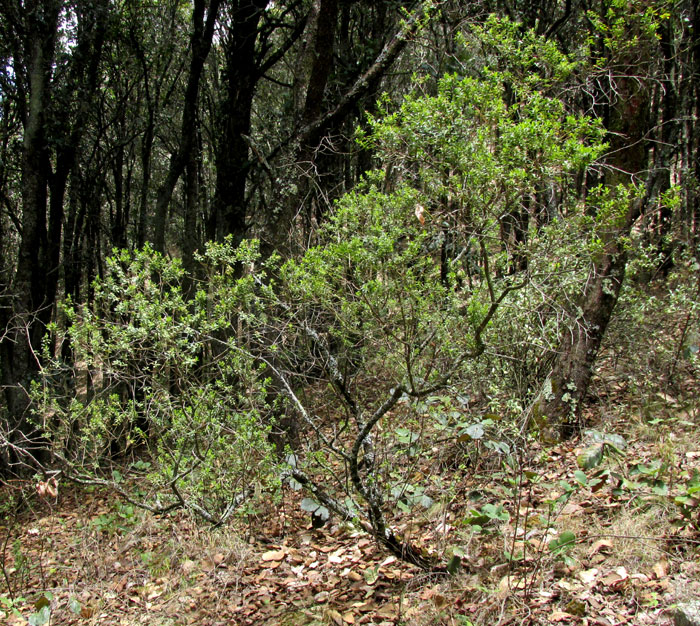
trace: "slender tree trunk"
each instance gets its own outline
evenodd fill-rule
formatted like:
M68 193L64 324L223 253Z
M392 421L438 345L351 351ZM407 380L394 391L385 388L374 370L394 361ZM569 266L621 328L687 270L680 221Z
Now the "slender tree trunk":
M232 235L235 246L245 238L247 229L246 186L249 156L248 138L251 132L251 119L254 93L260 76L260 61L256 46L259 24L269 0L254 0L246 2L236 2L230 17L230 23L225 39L224 96L219 104L217 113L218 139L215 146L216 179L215 192L207 232L208 238L221 240L228 235Z
M221 0L210 0L208 8L205 0L195 0L192 17L193 29L191 40L191 58L183 110L178 146L171 156L167 175L158 192L155 211L153 242L155 250L163 253L165 249L168 209L176 186L188 162L189 154L195 147L196 135L196 117L201 78L205 62L210 50L215 26L217 19Z
M627 256L624 242L646 205L647 199L634 199L622 219L599 225L603 249L593 258L583 293L579 299L578 313L570 328L565 330L560 340L556 361L539 399L533 408L535 418L559 429L559 435L563 438L571 437L579 431L581 426L581 409L587 393L600 347L617 302L626 272ZM610 186L626 185L641 172L647 170L648 148L644 138L650 130L648 123L649 94L646 87L629 78L621 78L615 86L619 100L605 117L610 134L610 155L607 161L608 169L603 183ZM589 210L595 215L595 208L590 206Z
M543 419L549 423L558 424L562 438L568 438L576 434L580 426L580 410L587 393L596 360L606 331L618 300L625 276L627 261L624 239L641 213L642 200L636 200L629 209L623 226L608 233L603 250L591 268L587 277L585 290L581 297L579 314L572 326L564 332L559 345L557 359L539 400L534 407L535 415L539 423Z
M323 128L317 128L302 141L294 159L300 173L296 177L296 191L279 202L285 207L280 212L274 228L269 231L266 243L279 252L288 256L292 251L294 238L291 231L295 215L302 214L309 220L312 209L308 202L311 182L315 177L316 153L322 138ZM338 13L338 0L318 0L313 54L307 89L301 116L302 126L310 125L321 114L326 88L333 64L335 31Z
M415 10L412 16L395 31L366 71L359 76L332 108L323 111L318 106L328 78L328 59L323 57L324 46L330 45L332 33L330 21L323 19L324 5L337 17L336 0L321 0L314 65L309 81L301 127L294 134L292 138L300 147L295 154L297 163L302 163L306 168L313 167L314 155L320 140L329 129L340 128L361 98L374 91L387 71L392 65L419 27L427 4L421 3ZM275 210L266 215L262 224L261 249L264 257L276 252L289 253L294 221L303 199L299 191L290 198L280 198Z
M10 442L27 451L34 447L31 441L36 436L28 421L30 383L39 368L37 355L45 329L36 316L54 303L47 301L47 264L48 259L47 222L48 185L51 172L47 145L46 114L50 100L50 82L61 2L26 2L24 8L28 13L25 23L27 30L25 44L28 96L22 150L22 226L16 267L11 288L11 314L6 316L0 347L0 368L6 405L4 431ZM28 461L5 449L4 464ZM15 67L16 73L21 73L21 68Z

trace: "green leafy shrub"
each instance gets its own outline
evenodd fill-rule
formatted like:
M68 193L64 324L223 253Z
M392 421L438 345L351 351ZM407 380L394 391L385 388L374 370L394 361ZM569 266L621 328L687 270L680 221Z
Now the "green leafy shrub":
M260 485L267 485L274 473L267 436L266 409L266 383L253 356L244 349L245 338L235 334L237 320L249 310L254 291L250 277L236 278L238 266L257 257L252 243L233 252L230 246L211 246L201 260L210 274L191 303L182 294L183 269L178 261L167 259L147 248L138 252L119 251L106 261L106 275L94 284L94 301L90 307L65 307L69 324L66 335L78 385L70 397L61 396L51 384L52 374L62 363L46 369L43 386L34 389L56 456L69 476L85 481L104 480L150 509L160 511L185 505L215 522L227 516ZM139 495L127 483L137 477ZM122 467L128 457L133 463Z

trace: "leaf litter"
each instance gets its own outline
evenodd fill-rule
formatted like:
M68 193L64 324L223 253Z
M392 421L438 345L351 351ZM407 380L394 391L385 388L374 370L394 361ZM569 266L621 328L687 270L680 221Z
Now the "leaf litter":
M182 511L164 519L128 510L110 493L61 486L60 493L37 494L15 520L0 528L4 544L3 564L7 577L0 587L0 597L9 597L8 580L17 599L13 605L19 614L6 614L7 626L23 624L46 603L53 623L90 625L103 624L290 624L426 625L431 624L586 624L604 626L623 624L673 624L673 604L700 593L699 534L691 525L670 525L679 520L668 500L644 489L622 493L628 469L617 474L616 457L609 464L614 470L602 488L580 487L553 514L547 505L563 495L562 483L575 482L585 441L548 448L534 442L519 492L481 482L476 472L455 476L457 488L452 500L434 515L426 513L419 523L409 511L396 516L393 527L427 550L448 557L458 543L462 569L453 577L433 577L382 552L370 537L332 518L323 528L314 528L297 492L287 491L282 505L212 532ZM463 523L475 490L504 505L495 524L478 532ZM626 455L638 465L649 466L658 452L646 441L631 442ZM684 472L697 468L700 458L694 454L681 454ZM433 468L421 468L429 476Z

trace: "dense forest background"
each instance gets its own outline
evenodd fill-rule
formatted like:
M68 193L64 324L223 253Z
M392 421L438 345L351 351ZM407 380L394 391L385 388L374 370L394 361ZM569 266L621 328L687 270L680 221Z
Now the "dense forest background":
M308 495L302 505L322 522L331 515L354 520L393 555L426 569L442 568L390 527L391 512L427 499L426 485L412 477L407 460L451 444L449 467L469 464L471 444L508 459L534 441L550 443L578 436L593 416L604 431L606 415L591 410L603 391L590 392L597 366L616 373L637 400L662 395L684 403L695 397L698 370L700 263L700 41L697 4L689 0L438 1L275 0L0 0L0 473L7 479L39 472L46 490L58 479L109 486L149 511L161 513L184 507L219 525L281 483Z

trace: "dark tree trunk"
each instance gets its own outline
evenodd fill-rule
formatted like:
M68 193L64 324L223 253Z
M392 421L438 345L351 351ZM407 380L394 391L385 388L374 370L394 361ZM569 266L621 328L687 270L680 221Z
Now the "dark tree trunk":
M17 78L19 108L22 112L23 134L21 169L21 190L22 210L17 261L11 288L11 306L3 310L3 334L0 343L0 367L6 403L5 427L16 461L30 464L38 458L37 443L40 439L40 428L29 422L29 389L40 368L42 345L48 323L51 319L57 294L66 187L95 90L106 29L108 2L104 0L74 7L78 21L76 45L68 60L62 59L63 82L51 81L57 65L56 48L64 2L59 0L41 2L7 3L3 6L12 29L16 48L13 52L14 74Z
M51 174L47 141L47 123L46 114L50 101L50 78L53 64L61 1L49 2L26 2L23 9L16 7L18 15L22 9L26 11L24 25L26 29L23 53L15 57L15 75L26 76L27 104L23 123L24 127L21 170L22 225L17 261L11 288L11 306L3 309L3 334L0 343L0 368L6 405L3 428L10 443L16 445L16 449L5 449L2 462L27 462L14 453L19 449L29 450L36 436L29 422L29 387L39 367L38 355L45 330L37 316L53 305L47 299L48 280L47 273L49 257L47 226L47 208L49 179ZM22 57L27 64L22 68L17 64Z
M556 361L541 397L535 407L537 421L553 422L559 426L561 438L568 438L577 433L580 427L580 410L587 393L596 360L606 331L616 305L625 276L627 260L623 239L641 213L642 202L638 200L630 207L623 226L608 233L604 248L589 271L585 290L580 299L580 311L571 328L564 332L560 342Z
M582 405L586 397L600 347L617 302L626 272L627 258L624 242L646 205L646 200L634 199L631 203L623 219L614 219L599 226L604 249L593 257L584 290L579 299L578 314L561 338L554 366L541 395L533 408L535 418L559 429L559 435L563 438L571 437L580 430ZM648 117L649 97L646 85L641 86L634 79L622 77L614 86L618 100L604 115L609 132L610 154L606 163L608 170L601 182L609 186L625 185L647 169L648 145L644 139L650 130ZM588 209L595 215L595 206Z
M257 83L260 78L260 60L256 45L260 22L269 0L253 0L234 3L225 40L224 96L219 104L216 119L218 136L215 147L216 180L215 193L207 232L208 238L220 240L231 234L235 246L246 237L246 182L248 174L249 149L248 141L251 131L251 118L253 99Z
M323 7L327 6L337 20L336 0L323 0L320 7L316 36L320 39L314 45L314 58L300 127L292 136L287 145L297 141L299 146L294 155L296 164L300 164L308 170L313 169L316 151L322 138L331 130L340 130L361 99L376 90L382 79L419 27L423 14L423 5L419 5L410 19L402 23L392 35L388 36L385 44L369 66L331 106L322 106L322 95L328 81L329 61L321 53L324 45L331 45L335 25L323 17ZM275 204L277 210L270 212L263 217L261 249L264 257L276 251L288 254L291 250L291 236L296 216L301 206L304 181L298 191L290 196L281 198Z
M326 89L333 65L335 30L338 14L338 0L318 0L317 15L311 66L304 104L300 117L302 126L309 125L321 115ZM322 138L324 128L317 128L302 141L294 159L299 171L296 177L296 192L281 200L285 206L280 213L280 217L275 226L268 234L268 245L284 255L289 255L292 251L293 245L292 224L296 215L301 214L309 221L312 210L308 202L311 182L315 176L316 160L316 152Z
M184 101L179 141L176 150L172 153L165 181L159 188L155 211L153 241L154 249L161 253L165 251L168 211L175 188L187 165L190 152L195 149L196 135L196 119L200 85L205 62L210 50L215 26L219 11L221 0L210 0L208 7L205 0L195 0L192 14L193 30L190 41L191 47L191 59Z

